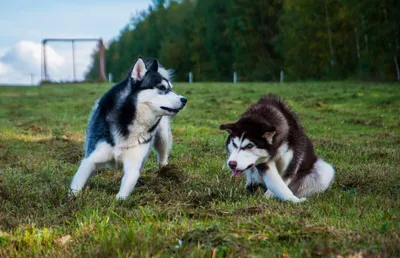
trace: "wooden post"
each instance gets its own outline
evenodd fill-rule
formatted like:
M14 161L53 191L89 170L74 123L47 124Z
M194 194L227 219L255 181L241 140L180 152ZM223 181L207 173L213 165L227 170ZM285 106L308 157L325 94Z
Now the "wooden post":
M75 44L74 40L70 41L72 42L72 53L73 69L73 82L76 82L76 72L75 57Z
M105 73L105 68L104 51L104 45L102 39L100 39L99 42L99 75L100 76L99 80L104 82L106 80Z
M43 69L44 81L47 82L48 82L49 78L48 80L47 68L46 51L46 40L44 40L42 44L43 52Z

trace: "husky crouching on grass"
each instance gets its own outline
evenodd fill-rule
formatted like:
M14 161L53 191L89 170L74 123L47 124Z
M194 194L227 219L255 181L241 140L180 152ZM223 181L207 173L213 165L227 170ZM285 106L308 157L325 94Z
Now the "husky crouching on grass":
M291 110L278 96L269 95L260 99L257 103L253 105L233 123L220 125L220 130L226 130L229 134L226 143L227 150L230 155L227 162L228 166L232 171L233 176L240 176L242 172L246 174L246 189L254 194L259 186L264 189L266 198L274 196L282 200L289 200L297 203L305 201L308 196L326 191L330 186L334 176L334 170L332 166L316 156L312 143L305 133L296 116Z

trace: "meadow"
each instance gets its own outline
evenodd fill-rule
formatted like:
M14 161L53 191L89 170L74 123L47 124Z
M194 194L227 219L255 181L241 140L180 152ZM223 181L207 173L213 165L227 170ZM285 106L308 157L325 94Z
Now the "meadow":
M112 86L108 84L51 85L37 87L0 87L0 257L260 257L363 256L400 257L400 85L356 82L305 82L280 84L268 83L245 83L241 84L213 83L175 84L175 90L188 98L188 105L172 122L174 142L169 165L160 171L157 166L155 156L151 154L142 173L141 180L127 201L115 201L123 171L105 169L96 173L80 195L75 198L67 196L69 185L83 155L83 144L88 115L95 100ZM244 188L245 180L233 178L224 166L227 155L225 151L226 133L218 130L219 124L234 121L249 105L271 91L284 98L298 115L314 144L317 154L336 167L336 176L330 192L307 199L306 203L297 204L265 199L260 191L253 196L247 194Z

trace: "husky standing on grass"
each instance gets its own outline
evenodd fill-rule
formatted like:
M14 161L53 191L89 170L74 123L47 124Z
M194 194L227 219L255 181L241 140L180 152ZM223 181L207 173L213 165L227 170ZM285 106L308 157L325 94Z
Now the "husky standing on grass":
M240 176L244 171L246 175L246 189L254 194L259 185L264 189L266 198L275 196L282 200L289 200L295 203L305 201L308 196L326 191L330 186L334 176L334 170L332 166L316 156L311 141L306 135L296 116L291 110L278 96L269 95L260 99L257 103L253 105L233 123L220 125L220 129L230 133L226 142L228 152L230 156L227 162L234 176Z
M133 190L138 180L143 166L152 145L157 153L159 168L168 164L168 153L172 144L172 138L168 116L174 116L185 106L187 99L173 91L169 76L169 72L159 65L157 60L145 60L139 57L125 79L113 87L100 99L96 103L92 111L87 130L85 145L85 157L82 161L78 170L71 183L71 193L76 194L83 188L87 181L95 170L105 165L122 164L124 173L117 199L126 199Z

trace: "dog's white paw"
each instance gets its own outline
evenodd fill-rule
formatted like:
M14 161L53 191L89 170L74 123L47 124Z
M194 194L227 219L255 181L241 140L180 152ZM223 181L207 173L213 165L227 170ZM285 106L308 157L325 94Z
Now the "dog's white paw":
M162 168L168 165L168 161L164 161L159 163L159 168Z
M303 198L295 198L294 200L294 198L289 201L292 201L294 203L299 203L303 202L307 200L305 197L301 197Z
M81 191L77 190L71 189L68 191L68 197L76 197L79 193Z
M119 193L116 197L116 200L122 200L120 201L125 200L129 197L125 195L120 195Z
M273 193L269 190L267 190L264 195L265 195L266 199L272 199L270 198L274 197Z

